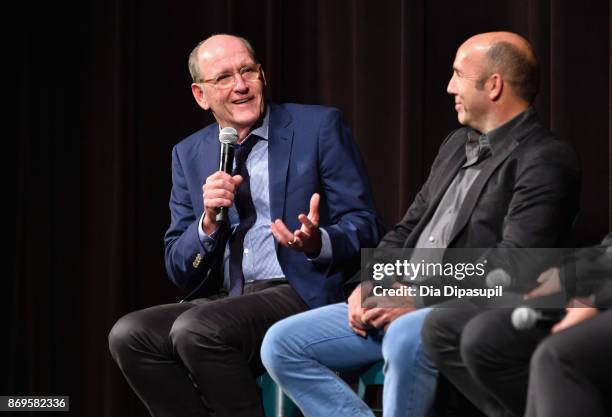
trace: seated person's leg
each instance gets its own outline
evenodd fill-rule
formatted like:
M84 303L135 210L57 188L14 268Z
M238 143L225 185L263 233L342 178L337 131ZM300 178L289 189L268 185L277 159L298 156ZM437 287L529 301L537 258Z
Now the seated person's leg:
M253 417L264 416L255 378L264 371L259 354L262 340L269 327L277 321L307 309L306 305L287 282L237 297L229 297L194 307L178 317L171 329L170 334L173 346L206 402L214 411L217 417Z
M183 416L187 417L208 416L203 402L175 352L169 337L170 330L177 317L196 304L184 303L157 306L130 313L118 320L109 334L109 348L114 359L132 388L154 417L171 416Z
M357 335L349 328L347 304L339 303L302 313L281 321L270 328L264 339L261 352L262 360L269 373L298 406L306 417L326 416L343 417L374 416L368 406L360 400L353 390L335 374L335 371L345 371L357 369L381 359L381 332L373 332L365 338Z
M549 333L549 329L537 326L531 329L518 330L513 327L511 319L513 309L505 308L486 311L481 313L469 322L464 329L461 340L461 353L465 363L471 374L482 389L490 394L507 410L513 415L522 416L525 410L529 360L539 342Z
M384 370L385 378L383 394L383 408L385 417L398 417L402 416L425 417L429 414L435 395L437 376L437 369L422 346L421 331L425 319L430 312L431 308L424 308L401 316L391 323L383 339L382 353L385 361Z
M453 300L433 309L426 317L422 332L422 342L426 352L440 372L466 397L481 410L490 416L503 416L505 411L497 401L480 387L470 374L461 356L460 345L463 330L469 321L483 311L468 300Z
M612 401L609 395L612 378L612 310L607 310L592 318L548 337L539 345L531 360L529 383L529 394L526 417L573 417L578 416L601 417L612 415Z

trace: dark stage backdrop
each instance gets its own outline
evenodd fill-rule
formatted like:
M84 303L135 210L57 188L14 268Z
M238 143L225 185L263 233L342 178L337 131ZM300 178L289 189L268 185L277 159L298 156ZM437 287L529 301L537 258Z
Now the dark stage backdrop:
M36 6L23 1L14 15L4 17L14 23L3 61L14 70L4 82L18 93L8 104L18 111L4 122L17 130L4 140L5 162L15 175L9 177L7 228L9 275L5 280L6 314L1 394L50 394L71 396L72 416L145 416L145 411L116 368L107 351L107 334L113 323L128 311L177 300L180 295L164 277L162 236L169 222L170 158L173 144L213 120L192 101L186 64L188 53L198 41L215 32L233 32L251 39L266 69L270 99L339 106L356 135L371 175L377 206L389 226L398 220L423 182L441 141L457 124L452 98L445 93L456 48L470 35L489 30L513 30L531 40L541 61L543 84L536 106L547 126L574 145L583 161L584 174L581 216L575 230L579 244L595 243L610 226L611 77L610 0L549 1L525 0L464 0L458 3L440 0L229 1L92 0L74 3L49 2Z

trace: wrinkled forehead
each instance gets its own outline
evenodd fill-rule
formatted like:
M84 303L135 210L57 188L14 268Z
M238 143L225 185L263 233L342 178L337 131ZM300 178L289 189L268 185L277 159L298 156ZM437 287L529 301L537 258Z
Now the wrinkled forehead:
M244 44L239 39L233 39L223 42L211 42L211 44L204 43L200 48L198 52L198 63L201 72L205 77L217 74L224 71L231 71L236 70L245 65L256 63L251 54Z

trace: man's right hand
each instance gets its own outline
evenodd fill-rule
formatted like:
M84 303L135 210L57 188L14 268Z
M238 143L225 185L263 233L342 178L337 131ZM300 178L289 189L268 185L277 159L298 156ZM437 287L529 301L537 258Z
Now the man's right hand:
M208 177L205 183L202 187L203 195L203 202L205 214L202 221L202 229L207 235L211 235L218 227L216 216L219 207L225 207L229 208L233 203L237 187L241 184L243 178L239 175L232 176L222 171L217 171Z
M552 333L556 333L563 330L573 326L598 314L599 310L593 307L589 307L584 304L576 303L574 300L573 303L576 307L570 307L566 308L567 313L564 318L553 326L551 330Z
M363 337L366 337L366 331L369 326L363 321L363 315L368 310L362 307L362 286L365 284L360 284L355 288L351 294L348 299L348 322L351 329L357 334Z
M557 293L561 291L560 271L559 267L553 267L541 273L537 279L539 285L523 297L527 299L545 296Z

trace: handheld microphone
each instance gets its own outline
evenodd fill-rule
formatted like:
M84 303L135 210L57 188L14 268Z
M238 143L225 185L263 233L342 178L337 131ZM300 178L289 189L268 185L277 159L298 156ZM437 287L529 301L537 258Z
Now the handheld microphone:
M537 310L530 307L523 306L514 309L511 318L512 323L514 328L518 330L525 330L530 329L538 325L547 326L551 326L559 321L564 317L566 313L564 309L539 309Z
M505 289L509 288L512 282L511 276L502 268L496 268L488 273L485 279L485 282L488 288L494 288L500 286Z
M219 133L219 140L221 144L219 171L223 171L231 175L232 174L234 155L234 146L238 140L238 135L236 129L229 127L224 127ZM224 207L220 207L216 215L216 221L221 223L222 222L228 222L228 208Z

